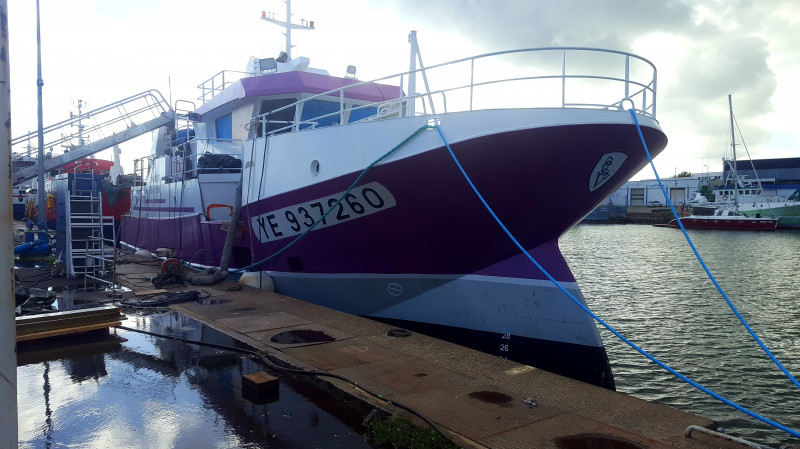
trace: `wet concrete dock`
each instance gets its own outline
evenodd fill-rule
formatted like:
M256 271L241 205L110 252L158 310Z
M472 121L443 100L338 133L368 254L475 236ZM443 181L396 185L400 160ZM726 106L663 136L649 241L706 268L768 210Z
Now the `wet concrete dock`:
M688 426L698 426L714 429L717 425L711 420L576 381L537 369L418 334L391 336L390 326L276 294L244 286L239 291L236 283L224 282L216 285L199 287L174 285L164 286L167 291L202 290L206 299L170 306L178 311L299 368L328 371L350 379L365 389L382 395L379 399L343 381L331 380L337 387L392 413L406 414L392 402L414 409L434 423L462 447L487 448L569 448L586 447L623 448L720 448L741 446L695 432L690 439L684 436ZM135 256L126 256L128 263L117 266L117 280L133 290L153 290L152 280L159 272L159 261Z

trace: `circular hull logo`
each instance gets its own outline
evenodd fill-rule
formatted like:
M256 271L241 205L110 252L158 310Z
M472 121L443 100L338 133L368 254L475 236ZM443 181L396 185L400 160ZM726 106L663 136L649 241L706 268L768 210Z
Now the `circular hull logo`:
M392 296L398 296L402 295L403 291L403 289L401 285L397 283L389 283L386 288L388 293Z

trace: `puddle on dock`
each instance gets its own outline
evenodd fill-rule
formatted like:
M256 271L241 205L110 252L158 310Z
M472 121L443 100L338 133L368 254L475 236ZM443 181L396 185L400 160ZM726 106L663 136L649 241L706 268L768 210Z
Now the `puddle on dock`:
M578 434L560 437L553 440L558 449L578 449L591 448L614 449L643 449L645 447L634 442L621 438L603 434L589 433Z
M223 304L231 301L231 300L216 298L209 297L207 298L202 298L197 300L196 302L201 305L214 305Z
M494 404L498 405L502 407L512 407L512 402L513 398L505 394L499 392L493 391L479 391L467 394L469 398L478 400L487 403Z
M121 285L114 285L110 283L87 283L82 279L74 279L62 277L53 277L48 266L25 267L17 263L15 267L15 306L20 307L16 316L58 312L77 309L101 306L114 303L132 295L131 289Z
M24 315L32 315L57 312L102 306L112 304L125 298L125 293L131 290L122 288L112 289L103 287L94 291L77 291L73 288L56 286L44 288L32 288L25 290L17 287L15 291L17 295L16 304L19 308L17 316Z
M321 331L305 329L298 329L281 332L272 336L269 340L275 343L290 345L288 344L314 343L331 342L337 340L334 338Z
M119 329L115 331L18 344L18 404L20 448L49 447L120 447L311 448L322 447L365 448L372 447L364 440L362 423L373 407L341 392L322 380L272 371L240 354ZM233 339L190 318L171 313L129 315L124 326L222 345L243 347ZM276 402L260 403L248 401L241 387L242 375L265 370L281 380Z

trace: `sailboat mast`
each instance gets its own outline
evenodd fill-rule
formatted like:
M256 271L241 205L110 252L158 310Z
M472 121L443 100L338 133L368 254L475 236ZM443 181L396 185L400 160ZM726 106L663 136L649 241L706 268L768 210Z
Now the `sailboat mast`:
M731 132L731 139L733 162L732 167L734 183L734 206L738 208L738 178L736 164L736 150L735 135L734 120L732 106L732 97L730 93L728 97L729 101L730 120Z

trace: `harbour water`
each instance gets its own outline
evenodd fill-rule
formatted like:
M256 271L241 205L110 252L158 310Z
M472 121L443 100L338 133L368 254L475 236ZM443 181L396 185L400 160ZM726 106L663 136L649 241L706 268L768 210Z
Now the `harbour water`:
M257 405L242 397L240 375L262 369L241 356L119 330L114 340L81 346L77 351L53 350L21 351L18 373L20 447L226 447L371 447L363 440L361 420L370 411L349 398L337 397L325 385L275 373L282 381L278 402ZM800 391L777 369L746 332L706 276L679 230L641 225L578 225L563 236L559 244L592 310L640 346L685 375L737 403L796 430L800 428ZM800 231L749 233L722 231L689 231L696 247L725 291L766 344L793 374L800 375L800 313L797 266L800 255ZM618 390L717 420L727 433L777 448L785 444L800 445L799 440L759 422L682 383L601 328ZM125 325L233 346L230 338L178 314L132 315Z
M91 338L81 334L72 345L30 342L18 351L18 431L20 448L265 448L371 448L363 436L362 420L372 409L359 400L345 395L324 381L275 372L269 373L281 379L278 396L248 398L241 388L241 375L267 370L241 354L118 329L110 336ZM192 319L173 312L130 316L123 324L129 327L227 346L238 346L231 338Z
M680 230L639 225L600 225L580 224L562 236L559 243L591 310L629 339L684 375L734 402L795 430L800 430L800 391L767 357L740 323L706 275ZM795 377L800 376L800 301L798 267L800 259L800 231L757 232L711 231L689 231L689 235L711 272L734 304L765 344ZM686 384L644 357L601 327L618 390L717 420L727 433L774 447L800 444L800 440L757 421Z

